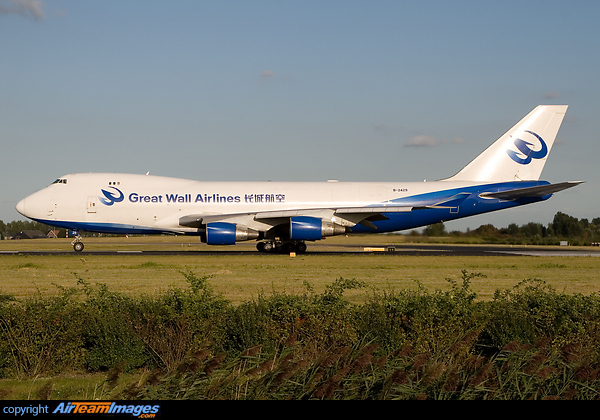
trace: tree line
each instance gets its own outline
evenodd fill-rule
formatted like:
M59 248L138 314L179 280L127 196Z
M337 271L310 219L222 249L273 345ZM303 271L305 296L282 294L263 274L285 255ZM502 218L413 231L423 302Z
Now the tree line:
M0 239L8 239L15 235L24 230L38 230L47 235L53 228L47 225L38 222L32 221L13 221L6 223L2 220L0 220ZM66 234L64 229L62 229L62 237L65 237Z
M443 222L427 226L420 235L417 231L413 231L408 234L414 236L469 238L479 238L485 242L502 243L544 245L558 245L561 241L566 240L572 245L589 245L600 242L600 217L595 218L590 221L585 218L580 219L558 211L551 222L545 225L537 222L531 222L521 225L512 223L502 229L489 224L482 225L475 229L469 229L465 232L457 231L447 231ZM0 239L10 238L23 230L39 230L45 235L56 228L34 221L14 221L5 223L0 219ZM66 237L66 229L58 229L58 237ZM85 232L80 232L81 236L85 236Z
M557 245L562 241L567 241L572 245L588 245L600 243L600 217L595 218L590 221L585 218L580 219L558 211L551 222L545 225L537 222L531 222L521 225L513 223L504 228L498 228L490 224L482 225L475 229L465 232L455 231L447 232L443 222L428 226L423 231L421 235L439 237L450 236L467 238L471 237L480 238L486 242L499 243L545 245Z

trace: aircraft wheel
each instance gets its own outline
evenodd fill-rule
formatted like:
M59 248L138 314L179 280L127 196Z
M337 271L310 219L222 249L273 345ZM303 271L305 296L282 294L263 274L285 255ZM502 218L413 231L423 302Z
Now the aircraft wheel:
M83 242L75 242L73 245L75 252L79 252L83 251L84 247L84 246Z
M257 250L260 252L265 252L265 243L263 242L258 242L256 246Z
M282 245L282 252L288 254L295 251L296 247L294 243L292 242L288 242Z
M295 249L298 254L302 254L306 252L307 247L305 243L303 242L299 242L297 243L296 244Z
M272 242L263 242L263 252L269 252L273 251L274 246Z

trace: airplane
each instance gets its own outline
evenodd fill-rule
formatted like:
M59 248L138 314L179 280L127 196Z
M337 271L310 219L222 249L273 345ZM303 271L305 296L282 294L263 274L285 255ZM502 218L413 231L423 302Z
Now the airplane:
M80 252L85 248L78 231L118 234L167 234L200 236L201 242L211 245L231 245L241 241L257 240L257 250L264 252L304 253L307 249L306 242L317 241L330 236L352 233L379 233L400 231L547 200L552 194L578 185L585 181L569 181L552 184L539 178L568 107L564 105L539 105L455 175L445 179L429 182L206 182L142 174L104 173L78 173L62 176L45 188L21 200L16 206L17 211L28 218L49 225L76 231L78 235L72 244L75 251Z

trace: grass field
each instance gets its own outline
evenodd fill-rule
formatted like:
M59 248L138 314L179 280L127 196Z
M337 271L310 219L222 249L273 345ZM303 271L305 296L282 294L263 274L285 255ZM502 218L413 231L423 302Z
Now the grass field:
M82 255L73 253L68 239L0 241L0 252L23 250L64 250L66 254L33 256L0 254L0 291L21 298L39 294L57 293L58 287L73 287L81 277L91 284L106 284L110 290L136 295L159 293L171 287L186 287L185 279L181 272L192 272L198 276L209 276L212 289L234 303L250 300L261 294L269 294L273 291L292 294L305 293L307 283L318 293L339 277L352 278L367 282L373 289L389 291L416 287L420 284L428 290L448 289L447 279L460 280L463 270L484 275L472 280L472 287L480 299L491 299L495 290L511 288L523 280L533 278L543 280L560 292L590 294L600 291L600 258L586 257L559 257L493 256L471 257L447 256L407 256L388 254L356 254L322 255L315 253L295 256L260 254L256 252L243 252L239 254L205 255L194 253L171 256L150 256L127 252L143 250L212 250L216 249L249 251L254 249L254 242L231 247L211 247L198 243L196 238L160 237L134 237L130 238L86 238L86 250L118 250L126 252L120 255ZM366 242L371 245L392 244L406 241L406 235L373 235L368 237L330 238L318 245L308 245L322 250L337 246L356 247ZM349 300L359 299L370 290L348 292Z
M261 254L252 252L214 254L193 252L170 255L146 255L134 253L143 250L174 250L193 251L222 249L226 250L254 251L254 242L232 247L210 247L198 243L197 238L157 237L134 237L130 238L86 238L86 251L125 251L117 255L94 255L73 253L69 239L0 241L0 292L20 298L59 293L59 287L76 287L79 277L91 285L104 284L112 291L133 295L158 294L171 288L189 287L182 272L192 272L197 276L208 276L211 288L234 304L254 299L261 294L268 295L274 292L293 294L306 293L308 283L316 293L320 293L340 277L358 279L368 284L371 289L345 291L349 301L362 302L371 291L394 291L423 287L430 291L450 289L447 279L460 282L463 270L484 275L471 279L471 287L481 300L490 300L497 289L510 289L523 280L534 278L542 280L561 293L589 295L600 291L600 258L595 257L461 256L406 256L390 253L321 254L317 252L297 256ZM106 398L107 374L67 372L51 378L0 379L0 399L40 399L51 380L53 399L93 399L99 396ZM399 235L330 238L320 244L309 244L309 249L327 250L348 247L358 250L365 244L376 246L407 242L407 237ZM66 253L53 255L12 255L9 251L27 251L58 250ZM134 381L145 372L133 372L122 379L121 385ZM420 247L435 246L421 243Z

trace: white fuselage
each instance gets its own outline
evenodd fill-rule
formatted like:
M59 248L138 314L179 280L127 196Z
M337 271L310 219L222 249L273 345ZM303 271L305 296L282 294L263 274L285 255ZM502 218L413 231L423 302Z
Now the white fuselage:
M400 182L386 183L362 182L205 182L149 175L97 173L63 175L60 180L22 200L17 207L18 211L30 218L57 225L72 223L71 228L102 225L127 227L133 232L147 230L177 233L194 233L198 228L180 226L179 218L192 214L209 216L227 214L229 219L257 230L264 230L269 224L254 219L254 213L299 210L310 210L313 214L334 215L332 209L343 207L362 207L375 205L435 191L443 184L444 189L460 188L477 184L466 182Z

